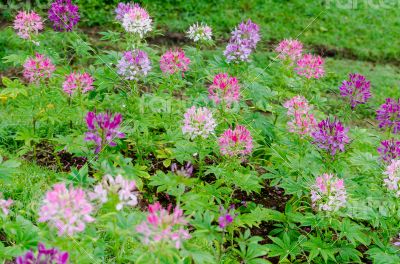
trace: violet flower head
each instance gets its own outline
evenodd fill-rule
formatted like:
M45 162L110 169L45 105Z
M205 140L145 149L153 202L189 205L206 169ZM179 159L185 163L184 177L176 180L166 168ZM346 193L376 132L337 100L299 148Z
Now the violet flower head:
M184 76L184 72L188 71L190 62L190 58L186 57L185 52L181 49L176 49L172 50L172 49L163 54L160 60L160 67L163 73L170 74L174 74L180 72L182 73L182 76Z
M114 141L115 138L121 138L125 137L125 134L119 131L120 125L122 121L122 115L118 113L113 116L111 112L108 111L103 113L88 112L86 116L86 121L89 132L86 133L85 141L93 141L96 145L95 153L99 153L106 145L113 147L117 145Z
M230 225L234 220L236 216L235 211L235 209L234 204L227 209L224 209L221 205L220 208L220 215L218 219L218 223L220 228L222 229L226 229L226 227Z
M303 45L300 41L291 39L286 39L282 41L281 41L275 49L275 50L278 54L278 58L284 61L288 61L291 64L296 63L297 59L301 58L303 49Z
M252 137L249 130L248 130L243 126L239 125L232 129L228 129L220 136L218 140L220 148L221 155L234 156L242 156L246 155L251 154L253 147L253 142Z
M255 50L257 44L260 39L259 30L259 26L253 22L249 19L247 22L243 22L237 27L235 29L232 33L230 40L224 52L225 57L227 58L227 62L236 61L234 62L243 61L248 61L249 57L253 50Z
M118 62L117 66L118 70L118 74L122 75L127 80L139 80L139 78L146 76L151 69L150 61L146 52L141 50L137 49L133 51L126 51Z
M14 28L17 32L17 35L24 39L32 39L33 36L38 34L39 31L43 29L43 24L42 19L37 13L33 12L19 11L15 18L14 23Z
M52 3L50 8L48 12L48 16L49 20L53 22L53 26L54 30L62 32L63 31L72 31L74 27L80 20L80 16L78 10L78 6L71 3L71 0L57 0Z
M349 74L349 80L347 80L343 81L342 85L339 89L340 91L340 95L349 99L351 106L352 110L353 109L359 104L365 104L371 96L370 87L370 81L366 80L366 78L362 75L355 73L353 74Z
M323 211L334 212L345 206L346 202L346 191L343 179L338 179L335 175L326 173L321 176L317 177L315 183L311 188L311 196L312 206L314 210Z
M61 236L66 234L70 236L74 235L75 233L82 232L85 228L87 223L93 222L94 218L90 215L93 209L91 204L87 200L86 194L81 188L75 189L72 186L67 190L65 183L54 184L53 190L48 191L45 196L43 203L40 209L38 222L48 222L51 227L58 229L58 235Z
M331 154L332 156L336 155L338 151L342 152L345 150L345 146L350 142L349 138L347 134L349 129L344 127L340 121L335 118L334 120L327 118L326 120L322 120L318 125L316 129L312 134L313 140L314 138L313 144L315 144L320 148L325 150Z
M29 251L25 254L16 258L16 264L67 264L69 256L68 252L62 252L55 248L46 249L45 245L39 242L38 247L38 251L36 255L32 250Z
M55 67L51 60L43 55L38 53L36 53L34 57L31 57L26 60L23 66L24 67L23 76L31 83L35 82L37 83L42 80L49 79L54 71L55 71Z
M400 160L392 160L391 164L387 166L386 171L383 173L388 177L384 179L384 184L387 188L390 191L394 193L396 197L400 197Z
M124 13L123 16L122 21L122 25L126 32L136 34L141 38L143 38L146 33L151 31L152 29L152 20L149 15L148 12L137 4L130 4L129 9L125 14L126 5L125 7L121 9L120 14ZM117 17L119 17L118 15L117 13Z
M115 19L122 23L123 19L125 15L126 14L132 9L136 7L140 7L139 4L135 3L121 3L123 2L119 3L116 9L115 8L115 12L116 16Z
M310 54L305 54L304 56L297 61L297 66L294 70L301 76L303 76L309 79L313 78L318 79L324 76L325 75L324 64L324 59L319 56L314 56Z
M68 75L67 75L65 80L63 84L63 89L67 94L71 96L76 92L81 93L85 93L94 89L93 85L93 81L94 81L90 74L86 73L78 73L74 72Z
M5 200L7 199L2 199L1 196L2 198L2 194L0 191L0 213L2 213L7 216L9 213L9 209L13 203L13 200L9 198L9 199Z
M377 111L377 115L376 119L380 121L379 126L381 128L386 128L390 130L392 132L396 134L396 133L400 133L400 99L395 100L391 98L387 98L385 103L381 105L379 109Z
M216 126L216 123L210 110L204 107L197 108L194 106L188 109L184 115L184 125L182 126L182 130L183 134L188 134L191 140L197 137L208 138L209 135L214 133L214 130Z
M239 102L240 94L240 87L238 83L238 78L229 76L227 73L219 73L214 77L213 82L208 89L208 93L209 93L208 97L217 104L224 103L226 107L230 107L233 102Z
M97 201L101 204L107 203L110 197L115 197L117 201L116 208L119 212L125 206L135 207L138 203L138 193L136 189L136 185L135 181L126 179L120 175L118 175L115 178L110 175L105 175L100 183L95 186L93 192L88 192L89 199L92 201Z
M400 158L400 141L396 140L393 138L391 139L382 141L380 146L379 146L377 150L380 154L381 159L385 162L389 164L392 160Z
M178 250L181 246L183 241L191 238L190 234L185 228L188 222L186 220L182 210L178 207L175 207L171 213L171 206L168 207L168 209L164 209L158 201L148 207L148 211L147 219L137 226L136 227L136 231L141 235L141 239L144 244L156 244L160 243L173 244Z
M191 177L193 174L193 165L189 162L188 161L185 165L178 168L178 165L175 163L174 162L171 166L171 171L176 174L180 176L187 177Z

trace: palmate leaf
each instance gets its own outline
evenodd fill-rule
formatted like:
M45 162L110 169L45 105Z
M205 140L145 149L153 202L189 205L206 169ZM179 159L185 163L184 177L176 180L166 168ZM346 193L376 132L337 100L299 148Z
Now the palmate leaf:
M236 220L235 220L238 226L246 226L250 227L257 226L263 222L271 221L280 222L285 221L286 218L284 214L274 210L261 207L262 206L257 206L257 207L247 214L242 214L238 216Z
M249 230L247 229L244 234L240 234L239 238L236 239L239 245L239 249L234 248L233 250L238 254L242 261L241 263L252 264L265 264L272 263L262 258L260 258L268 254L268 249L266 245L260 245L259 242L262 241L262 238L258 236L252 236Z
M291 241L289 236L285 233L283 236L283 240L278 237L274 237L270 236L269 237L273 242L273 244L269 244L265 246L269 249L268 256L273 257L279 256L280 260L281 261L288 260L288 257L291 257L291 259L295 259L301 252L300 246L298 242L296 241Z
M310 261L319 256L323 257L324 263L328 263L329 258L330 259L336 262L335 255L338 251L338 248L336 248L332 245L322 241L320 237L315 237L311 236L309 240L303 243L302 246L309 251L309 259Z
M362 226L359 225L355 223L348 219L344 219L340 224L340 225L336 227L337 229L341 231L339 235L340 238L344 237L348 238L347 239L352 245L356 246L360 243L367 246L371 243L371 239L368 236L368 230Z

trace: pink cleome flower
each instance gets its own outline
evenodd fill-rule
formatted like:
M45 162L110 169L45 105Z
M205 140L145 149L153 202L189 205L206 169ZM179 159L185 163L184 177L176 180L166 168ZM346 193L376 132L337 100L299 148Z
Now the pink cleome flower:
M76 92L86 93L87 92L94 89L93 84L93 78L87 73L78 73L74 72L68 75L67 75L65 80L63 84L63 89L67 94L71 95Z
M51 60L43 55L36 52L35 57L31 57L27 59L23 66L24 67L23 76L30 82L38 82L41 80L50 78L52 73L55 71L55 67Z
M312 207L316 210L334 212L345 206L346 202L346 192L343 179L338 179L335 175L326 173L321 176L317 177L315 183L311 188L311 195Z
M184 75L184 72L188 71L188 67L190 63L190 59L185 56L185 52L181 49L177 49L173 50L170 50L163 54L160 60L160 67L163 73L172 74L174 74L180 72Z
M219 138L219 142L220 150L222 155L232 156L245 155L252 153L253 146L252 137L249 131L243 126L239 125L240 126L236 126L234 130L228 128Z
M9 198L10 199L4 200L6 199L0 199L0 213L1 211L4 215L8 215L9 213L9 209L13 203L13 200ZM0 197L2 197L2 193L0 193Z
M319 56L314 56L310 54L305 54L304 56L297 61L297 66L295 69L298 75L306 77L308 79L309 79L313 78L318 79L324 76L325 75L324 66L324 60Z
M74 189L72 186L67 190L65 183L54 184L53 190L47 192L39 213L39 222L49 222L50 225L58 230L58 235L61 236L65 234L72 236L76 233L81 232L85 229L87 223L93 222L94 218L90 215L93 209L91 204L87 201L85 192L81 189Z
M310 112L311 108L308 104L308 101L302 96L296 96L284 103L284 107L288 109L287 116L292 119L287 123L290 132L298 134L302 136L306 135L310 135L315 129L317 125L314 115Z
M192 140L193 139L199 136L203 138L207 138L211 134L213 133L216 126L216 124L211 112L211 111L204 107L197 108L193 106L187 110L187 111L184 115L184 125L182 129L183 134L188 134Z
M391 164L389 165L384 173L384 174L388 177L384 179L384 183L388 189L390 191L394 192L395 196L400 197L400 160L392 160Z
M132 3L129 7L129 8L122 18L122 25L127 32L137 34L142 38L146 33L152 30L152 25L151 27L152 20L149 15L148 12L137 4L132 5Z
M144 221L136 227L136 231L141 235L142 241L146 245L154 243L161 243L163 242L168 244L172 242L176 248L180 248L183 240L187 240L191 237L188 231L183 227L188 223L184 216L183 211L176 206L171 214L171 206L168 207L168 209L164 209L158 201L148 207L149 212L146 221Z
M275 49L275 51L279 53L278 56L279 59L290 62L292 64L297 61L297 59L301 58L303 49L303 45L300 41L296 40L288 39L284 39L286 40L281 41Z
M39 31L43 29L43 24L42 19L37 13L33 12L19 11L15 18L14 23L14 28L17 32L17 35L24 39L31 39L33 35L37 35Z
M237 78L229 76L227 73L218 73L214 78L213 83L209 86L208 90L209 94L208 97L217 104L220 104L222 101L229 108L233 102L238 102L240 97L240 87Z

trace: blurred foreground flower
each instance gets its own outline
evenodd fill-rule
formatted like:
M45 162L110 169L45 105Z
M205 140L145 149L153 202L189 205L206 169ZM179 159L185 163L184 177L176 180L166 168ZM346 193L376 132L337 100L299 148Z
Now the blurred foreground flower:
M36 53L34 57L31 57L26 60L23 66L24 68L23 75L30 83L36 82L36 83L42 80L49 79L54 71L55 71L55 67L51 60L43 55L38 53Z
M16 260L16 264L64 264L68 263L68 260L69 256L68 252L62 252L56 249L57 248L46 249L45 245L39 242L38 246L38 250L37 255L31 250L22 256L17 257Z
M191 237L188 231L184 228L188 223L184 216L183 211L177 207L171 213L171 205L165 210L158 202L153 204L148 207L149 212L146 221L143 222L136 227L136 231L141 235L143 243L148 245L154 243L173 243L176 248L180 248L182 244L183 240L187 240Z
M160 60L160 67L163 73L172 74L174 74L180 72L184 75L184 72L188 71L190 62L189 58L185 56L185 52L181 49L176 49L172 50L172 49L167 51L167 52L163 54Z
M187 110L187 111L184 115L184 125L182 129L183 134L188 134L191 140L199 136L203 138L207 138L211 134L213 134L215 129L216 125L215 121L210 110L204 107L197 108L193 106Z
M38 222L49 222L50 225L58 230L58 235L61 236L65 234L71 236L78 232L82 232L85 228L87 223L93 222L94 218L90 216L93 209L91 204L87 201L85 192L81 188L75 189L71 186L68 190L64 183L54 184L53 190L47 192L44 199L43 204L40 209Z
M80 20L80 16L78 10L78 6L71 3L71 0L57 0L52 3L50 8L48 12L48 16L49 20L53 22L53 28L58 31L72 31L74 27Z
M219 138L219 142L220 150L222 155L235 156L241 156L251 154L253 148L252 137L250 133L244 126L239 125L232 129L227 129Z
M311 188L311 194L312 206L315 210L324 211L334 212L345 206L346 202L346 192L343 179L338 179L335 175L326 173L321 176L317 177L315 184Z
M33 12L19 11L15 18L14 23L14 28L17 32L17 35L24 39L32 39L33 36L38 34L39 31L43 29L43 24L42 19L37 13Z
M226 107L230 107L233 102L238 102L240 95L240 87L237 78L229 76L227 73L219 73L214 77L213 82L209 87L207 92L209 93L208 97L217 104L224 103Z
M314 139L313 143L317 145L320 148L325 150L331 154L332 156L336 155L338 151L344 152L345 146L350 142L349 138L347 134L349 129L344 127L340 121L335 118L334 120L327 118L326 120L322 120L318 125L318 126L314 132L312 132L312 136Z
M356 73L354 74L349 74L349 80L347 80L343 81L342 85L340 88L339 87L341 96L346 97L349 99L351 106L352 110L353 109L359 104L365 104L370 97L371 97L370 86L370 81L367 81L365 77L362 75Z
M400 99L395 100L391 98L387 98L384 104L383 103L377 111L377 115L376 119L380 121L379 126L381 128L386 128L390 130L391 132L396 133L400 133Z
M68 75L67 75L65 80L63 84L63 88L64 92L65 92L71 96L76 92L81 93L85 93L89 91L94 89L93 84L93 78L87 73L78 73L74 72Z
M295 69L298 75L306 77L308 79L309 79L313 78L318 79L324 76L325 75L324 64L324 59L319 56L314 56L310 54L305 54L304 56L297 61L297 66Z
M130 80L139 80L139 78L147 75L151 68L149 59L147 53L141 50L137 49L132 51L126 51L118 62L118 74L125 77L125 79Z

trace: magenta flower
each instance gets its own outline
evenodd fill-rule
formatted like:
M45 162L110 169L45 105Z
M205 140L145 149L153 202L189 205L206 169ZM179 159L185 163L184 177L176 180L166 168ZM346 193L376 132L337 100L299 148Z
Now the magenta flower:
M400 141L396 140L393 138L389 140L385 140L381 142L381 146L377 149L380 154L382 160L386 162L387 163L391 162L391 161L400 157Z
M119 175L115 179L110 175L104 175L102 182L96 185L93 192L89 192L88 195L91 201L99 201L100 204L103 204L107 202L109 196L117 196L118 202L116 206L116 210L122 210L124 206L128 206L133 207L137 205L138 201L135 181L128 180Z
M171 206L166 209L164 209L158 202L153 204L148 207L149 212L146 221L144 221L136 227L136 231L141 235L142 241L145 245L156 243L174 243L174 246L179 249L182 245L182 241L190 238L191 237L188 231L184 228L188 223L184 216L183 211L176 206L172 213L170 212Z
M48 16L49 20L53 22L53 29L61 32L64 31L72 31L74 27L80 20L80 16L78 10L78 6L71 3L71 0L56 0L52 3L48 12Z
M209 94L208 97L217 104L224 103L229 108L233 102L239 102L240 92L240 87L237 78L229 76L227 73L218 73L214 78L213 83L209 86L208 90Z
M356 105L366 103L369 98L371 97L370 86L370 81L367 81L365 77L362 75L356 73L354 74L349 74L349 80L347 80L343 81L342 85L340 88L339 87L341 96L346 97L349 99L351 106L352 109L354 109Z
M160 67L163 73L172 74L176 74L174 73L181 72L184 76L184 72L188 71L188 67L190 63L190 59L185 56L185 52L183 50L179 49L174 49L176 50L170 50L163 54L160 60Z
M126 135L118 130L121 122L122 122L122 115L118 113L113 117L110 111L106 111L108 112L96 114L95 112L88 112L86 119L87 126L89 130L86 134L85 141L93 141L96 145L95 153L99 153L106 145L112 146L112 147L117 145L114 141L115 138L122 138Z
M335 175L326 173L321 176L317 177L315 184L311 188L311 195L312 207L316 210L323 211L334 212L338 210L346 205L346 191L343 179L338 179Z
M297 66L295 69L298 75L306 77L308 79L309 79L313 78L318 79L324 76L325 73L324 68L324 60L319 56L314 56L310 54L305 54L304 56L297 61Z
M61 236L65 234L71 236L78 232L82 232L85 228L87 223L93 222L94 218L89 215L92 213L92 205L87 201L85 192L81 188L75 189L71 186L68 190L66 187L64 182L53 186L53 190L47 192L39 213L39 222L49 222L50 225L58 230L58 235Z
M310 112L311 108L308 104L308 101L302 96L296 96L284 103L284 107L288 109L287 115L291 120L287 123L289 131L293 133L296 133L302 136L307 135L311 135L311 133L315 131L317 125L313 114Z
M81 93L85 93L89 91L94 89L93 84L93 78L87 73L82 73L84 74L74 72L68 75L67 75L65 80L63 84L63 88L64 92L65 92L71 96L76 92Z
M137 80L141 77L143 77L147 75L151 68L149 59L147 53L141 50L137 49L133 51L126 51L118 62L118 74L125 77L126 80Z
M16 264L67 264L69 256L68 252L62 252L56 249L57 248L46 249L45 245L39 242L38 246L38 250L37 255L31 250L29 251L25 254L16 258Z
M9 209L13 203L13 200L9 198L10 199L4 200L6 199L1 199L2 195L1 191L0 193L0 212L1 212L5 215L7 216L9 213Z
M252 137L249 131L243 126L238 125L234 130L228 128L219 138L219 143L221 154L231 156L246 155L251 153L253 148Z
M52 73L55 71L55 67L51 60L43 55L36 52L35 57L31 57L26 60L23 66L24 67L23 76L31 83L36 82L36 83L42 80L50 78Z
M152 30L152 25L151 27L152 20L146 10L142 8L137 4L132 5L132 4L129 5L129 9L125 14L124 11L126 7L124 7L120 13L124 13L123 17L122 18L122 25L125 30L129 33L137 34L141 38L143 38L146 33Z
M184 125L182 129L183 134L188 134L191 139L193 139L199 136L203 138L207 138L211 133L213 135L216 124L211 112L211 111L204 107L197 108L193 106L187 110L187 111L184 115Z
M246 23L242 22L232 33L229 43L226 48L224 52L225 57L226 57L228 62L235 61L248 61L251 53L256 47L256 45L260 39L259 30L259 26L253 22L249 19Z
M174 162L171 166L171 171L177 175L187 177L191 177L193 174L193 165L189 162L188 161L185 165L179 168L178 169L178 165L175 163Z
M220 228L222 229L226 229L226 227L230 225L233 222L236 215L234 212L235 211L234 204L227 209L224 209L221 205L220 208L220 216L218 219L218 223Z
M14 23L14 28L17 32L17 35L24 39L32 39L32 35L37 35L39 31L43 29L43 24L42 19L37 13L33 12L19 11L15 18Z
M275 49L275 51L279 53L278 56L279 59L290 62L290 64L292 64L302 57L303 45L300 41L296 40L288 39L284 39L286 40L281 41Z
M384 183L388 190L394 192L395 196L400 197L400 160L392 160L391 164L389 165L384 173L384 174L388 177L384 179Z
M391 98L387 98L385 103L380 106L380 107L377 111L377 115L376 119L380 121L379 126L381 128L386 128L390 130L394 133L400 133L400 99L395 100Z
M312 134L314 141L313 143L317 145L318 147L327 151L333 156L339 151L343 152L345 150L345 146L350 142L347 133L349 129L348 128L344 128L341 122L335 118L333 121L329 118L325 119L327 120L322 120L318 125L318 127Z

